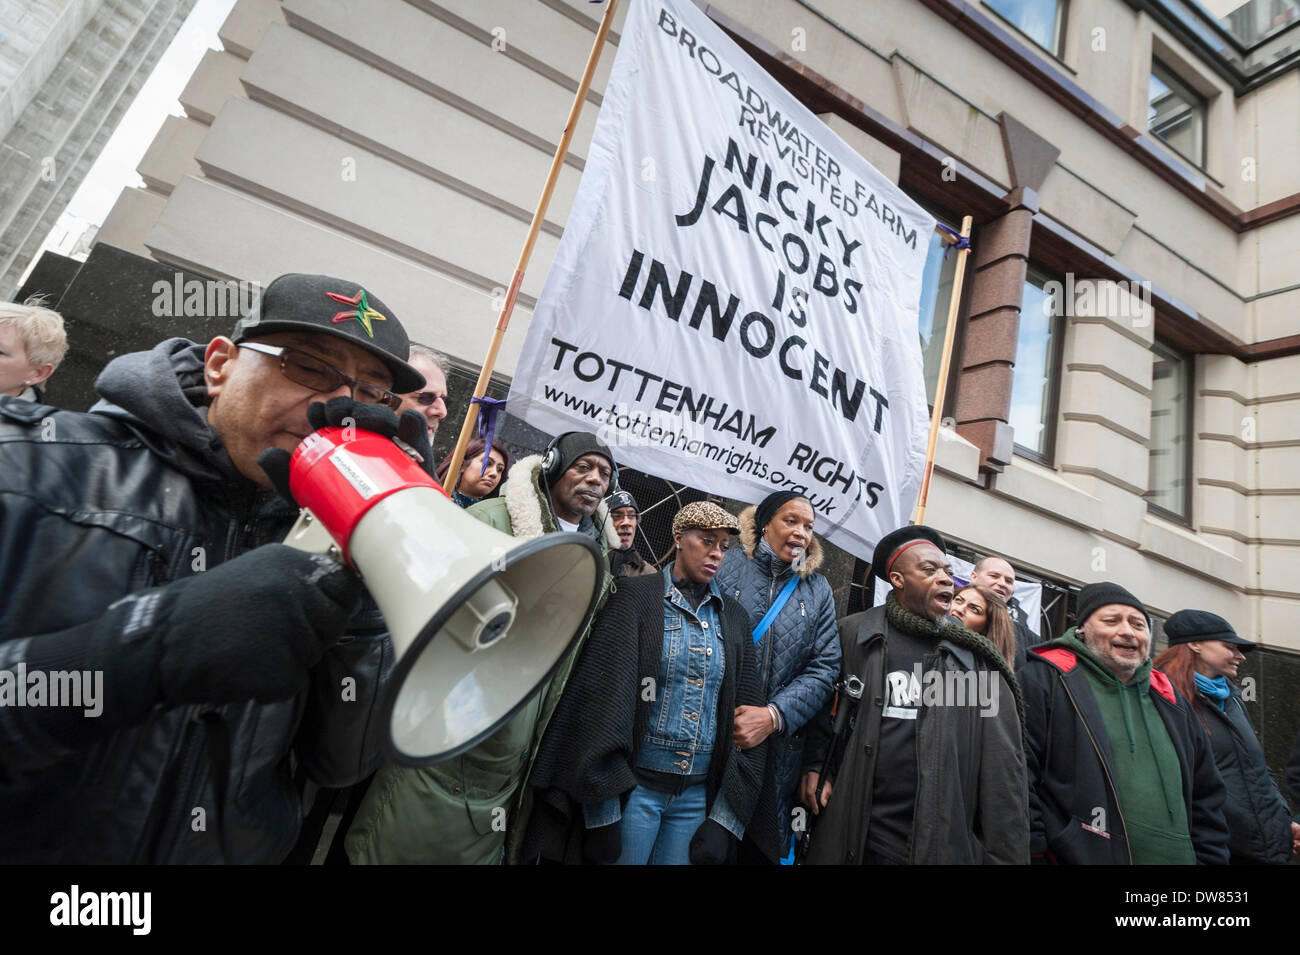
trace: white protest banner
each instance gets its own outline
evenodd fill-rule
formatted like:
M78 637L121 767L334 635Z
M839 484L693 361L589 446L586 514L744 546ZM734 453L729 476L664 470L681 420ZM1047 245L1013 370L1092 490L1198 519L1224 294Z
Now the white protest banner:
M722 495L755 502L777 488L805 493L814 505L820 534L862 555L885 533L908 522L921 483L928 423L917 322L921 277L934 221L759 67L688 0L634 0L628 15L574 205L533 315L509 396L510 412L544 431L593 430L612 445L620 463Z

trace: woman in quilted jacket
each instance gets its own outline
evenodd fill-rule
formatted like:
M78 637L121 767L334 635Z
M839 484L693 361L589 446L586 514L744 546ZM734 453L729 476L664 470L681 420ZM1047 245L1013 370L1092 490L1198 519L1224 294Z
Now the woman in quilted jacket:
M757 643L757 662L765 706L739 706L735 712L734 741L742 751L768 741L765 775L758 802L739 852L741 864L774 864L791 855L795 787L798 783L804 743L803 728L830 698L842 661L831 585L817 570L823 559L821 544L813 534L815 515L809 499L792 492L774 492L756 506L747 508L739 514L741 546L729 550L715 579L721 592L740 601L756 629L775 603L784 600Z

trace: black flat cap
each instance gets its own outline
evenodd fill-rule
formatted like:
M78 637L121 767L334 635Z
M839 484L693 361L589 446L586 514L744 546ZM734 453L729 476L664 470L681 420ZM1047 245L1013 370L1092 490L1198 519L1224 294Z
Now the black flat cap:
M877 544L872 556L872 574L888 584L888 567L892 558L900 548L913 542L926 541L938 547L943 553L947 554L946 544L939 532L925 525L910 525L893 531L883 537Z
M426 383L423 375L407 363L410 345L406 331L393 313L371 292L354 282L323 275L289 273L278 277L265 287L247 315L238 322L230 338L236 343L280 332L294 331L326 334L354 344L378 358L389 370L393 378L392 391L400 395L420 390Z
M1184 643L1215 640L1238 645L1243 653L1255 649L1256 643L1239 636L1228 622L1223 618L1207 611L1186 609L1176 612L1167 619L1164 626L1164 633L1170 646Z

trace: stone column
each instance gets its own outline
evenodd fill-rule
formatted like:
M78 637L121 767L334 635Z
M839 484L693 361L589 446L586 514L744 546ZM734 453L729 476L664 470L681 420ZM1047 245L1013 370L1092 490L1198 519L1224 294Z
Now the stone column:
M966 279L972 290L962 349L959 357L960 377L955 412L958 433L980 449L980 471L999 472L1012 460L1013 433L1008 421L1023 288L1027 270L1033 214L1036 210L1036 196L1029 190L1019 189L1009 196L1011 208L1005 215L980 228Z

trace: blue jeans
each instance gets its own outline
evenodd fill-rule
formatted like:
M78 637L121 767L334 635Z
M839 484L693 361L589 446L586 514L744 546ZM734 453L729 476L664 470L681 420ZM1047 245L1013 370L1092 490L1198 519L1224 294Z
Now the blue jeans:
M676 795L660 792L639 785L632 791L623 810L621 826L622 851L616 865L689 865L689 842L706 818L706 784L700 783Z

